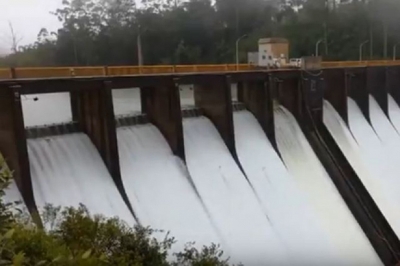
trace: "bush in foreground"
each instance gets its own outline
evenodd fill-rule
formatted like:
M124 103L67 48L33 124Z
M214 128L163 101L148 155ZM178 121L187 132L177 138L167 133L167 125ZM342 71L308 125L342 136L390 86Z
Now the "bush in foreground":
M130 227L118 219L108 219L101 216L91 216L84 206L77 209L71 208L62 209L48 206L42 215L47 231L38 228L11 209L13 204L5 204L2 199L4 195L4 191L10 179L0 172L0 265L31 266L49 265L98 266L104 265L161 266L228 266L228 261L223 259L223 253L218 246L204 247L200 252L189 244L185 250L175 255L175 262L167 260L169 250L174 243L174 238L167 238L162 241L157 241L152 235L154 231L148 228L138 227Z

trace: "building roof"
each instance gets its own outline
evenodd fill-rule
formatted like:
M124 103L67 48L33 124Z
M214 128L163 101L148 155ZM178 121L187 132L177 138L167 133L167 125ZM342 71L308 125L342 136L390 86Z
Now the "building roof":
M288 44L289 42L288 40L284 38L279 38L276 37L272 38L266 38L260 39L258 43L261 44L278 43L283 43Z

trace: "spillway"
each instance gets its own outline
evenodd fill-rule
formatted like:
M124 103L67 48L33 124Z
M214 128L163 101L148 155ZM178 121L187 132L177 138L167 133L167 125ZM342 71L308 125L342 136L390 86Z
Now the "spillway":
M380 167L379 161L374 161L375 153L381 153L381 144L373 129L365 118L355 102L350 98L348 102L349 110L349 121L350 129L346 124L331 104L327 101L324 102L324 123L328 130L335 140L341 150L375 201L383 212L389 214L395 214L391 209L390 203L384 192L382 185L374 176L379 177ZM380 158L376 158L384 162Z
M294 258L274 230L272 225L268 219L249 184L224 143L219 133L210 120L204 117L186 118L183 122L185 147L187 165L196 187L213 220L217 226L224 240L228 245L229 253L232 257L232 263L241 262L245 265L294 265Z
M133 216L124 202L99 154L90 139L84 134L79 133L36 139L28 139L28 150L35 201L40 210L47 204L64 207L77 207L81 204L85 205L91 214L100 214L110 217L117 216L131 225L135 223Z
M343 200L323 166L316 156L297 122L293 115L283 107L281 106L274 109L276 136L278 147L286 166L300 188L305 194L310 205L313 209L323 229L328 235L330 241L339 257L337 257L335 265L382 265L382 263L360 227Z
M324 121L332 135L369 192L390 224L398 236L400 233L400 215L397 209L400 202L400 198L397 193L395 184L399 184L396 174L398 171L396 168L399 164L397 152L398 152L400 138L392 125L386 116L372 97L370 97L370 117L373 127L369 123L354 100L348 98L348 110L349 128L334 109L328 102L324 102Z
M171 236L175 237L177 242L173 247L173 251L179 252L183 250L186 243L196 241L196 247L200 248L204 245L208 246L212 243L222 244L213 225L192 184L186 168L181 159L175 156L160 131L154 126L150 124L117 128L121 170L124 186L138 218L142 225L151 227L155 229L169 231ZM166 233L158 235L163 239Z
M240 162L256 193L264 208L264 211L269 218L273 228L281 238L290 251L297 259L297 265L322 265L334 261L338 254L334 255L333 247L329 243L328 235L323 230L315 214L309 206L308 202L293 178L288 172L285 166L272 146L263 130L254 116L248 111L234 112L234 121L236 148Z

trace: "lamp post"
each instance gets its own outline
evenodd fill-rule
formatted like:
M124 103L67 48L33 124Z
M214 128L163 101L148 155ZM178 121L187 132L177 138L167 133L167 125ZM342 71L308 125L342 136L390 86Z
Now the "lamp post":
M317 58L319 55L319 45L323 42L325 41L322 39L321 39L316 42L315 55Z
M241 40L246 38L249 36L246 34L240 37L236 40L236 69L239 70L239 44Z
M369 40L368 40L364 41L364 42L360 44L359 49L359 61L362 61L363 51L363 46L368 43L369 43Z
M139 23L138 27L137 44L137 51L138 61L138 65L139 67L143 65L143 60L142 47L141 32L142 34L140 25Z

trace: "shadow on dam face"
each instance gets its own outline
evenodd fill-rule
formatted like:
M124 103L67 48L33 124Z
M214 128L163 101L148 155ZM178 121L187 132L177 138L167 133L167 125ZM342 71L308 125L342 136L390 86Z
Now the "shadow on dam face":
M391 209L397 200L395 182L398 134L399 67L369 68L341 69L237 72L216 74L157 75L39 80L0 81L0 150L15 175L15 187L11 189L10 198L21 197L39 225L41 220L37 213L47 203L65 206L85 204L91 212L120 217L131 225L139 224L168 231L179 240L172 251L181 251L187 241L196 241L196 247L218 242L235 263L242 262L246 265L319 265L333 262L337 265L395 265L400 253L395 214ZM165 233L157 233L156 237L163 240ZM368 145L367 133L375 145ZM379 178L380 169L385 172L385 178ZM385 159L377 158L377 150Z

